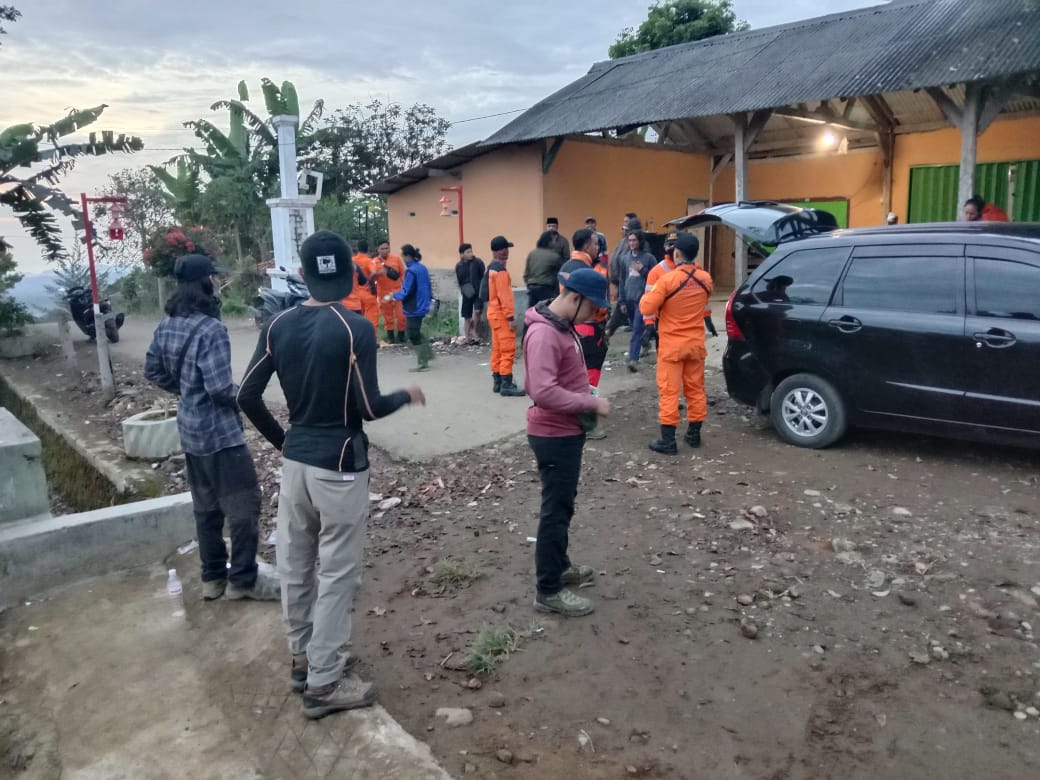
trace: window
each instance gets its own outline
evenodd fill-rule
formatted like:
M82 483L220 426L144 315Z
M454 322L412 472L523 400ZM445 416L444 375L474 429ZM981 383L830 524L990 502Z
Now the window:
M753 286L752 293L760 300L767 303L782 303L825 306L829 303L833 289L841 273L849 253L848 247L826 247L826 248L794 250L770 268Z
M851 308L880 309L922 313L956 314L958 310L957 302L963 276L963 263L960 257L931 256L927 257L855 257L843 284L843 306Z
M1040 320L1040 267L1018 262L983 259L975 259L976 312L978 316L1019 319Z

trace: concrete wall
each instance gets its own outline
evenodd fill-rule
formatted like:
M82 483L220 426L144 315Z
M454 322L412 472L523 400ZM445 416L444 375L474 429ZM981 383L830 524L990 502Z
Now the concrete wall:
M120 505L83 513L15 522L0 527L0 608L33 596L42 591L89 577L152 563L165 557L177 546L192 539L196 534L190 493Z
M507 235L519 247L523 246L529 235L532 248L542 223L541 152L537 145L521 147L509 147L478 158L459 168L460 176L432 177L388 196L390 241L396 253L403 243L412 243L421 249L426 264L432 269L453 267L458 259L458 217L442 217L439 199L445 195L452 198L452 208L458 207L455 193L443 193L440 188L461 185L463 190L464 239L473 245L478 256L488 260L490 239L497 234Z
M40 439L7 409L0 406L0 524L47 513L49 509L49 500L42 459L43 451Z
M565 140L544 180L544 217L555 216L560 220L560 229L569 239L575 230L584 227L584 219L590 215L597 217L599 230L605 234L611 249L618 240L625 212L637 211L646 230L662 232L664 222L687 213L687 198L707 198L710 179L709 157L656 147L635 147L601 139L584 138ZM530 250L538 234L530 237Z

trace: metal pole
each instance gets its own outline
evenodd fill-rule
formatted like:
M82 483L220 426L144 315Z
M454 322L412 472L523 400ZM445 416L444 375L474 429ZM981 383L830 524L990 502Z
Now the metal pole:
M88 199L85 193L81 193L81 203L83 214L92 293L95 333L103 398L107 401L114 400L115 392L109 349L109 344L104 325L104 318L101 312L98 286L93 249L93 232L88 209Z

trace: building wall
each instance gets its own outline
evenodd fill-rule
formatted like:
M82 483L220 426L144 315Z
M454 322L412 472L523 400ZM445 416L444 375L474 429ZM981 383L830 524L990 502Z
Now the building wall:
M599 230L606 235L611 249L620 236L620 229L625 212L637 211L646 230L662 232L665 221L687 214L687 198L707 198L710 178L710 163L708 157L674 150L628 146L590 139L569 139L564 142L544 179L544 217L555 216L560 220L560 229L569 239L575 230L584 227L584 219L591 214L597 218ZM536 234L529 239L533 248Z
M420 248L429 268L450 268L458 261L458 217L442 217L439 199L446 194L453 199L451 207L457 208L456 194L441 192L441 188L461 185L463 189L463 224L465 241L472 243L478 256L488 259L490 238L499 234L505 235L517 245L516 254L525 246L524 238L540 229L542 215L541 149L535 145L502 149L471 161L458 169L461 177L447 176L432 177L388 196L390 240L395 252L402 243L412 243Z

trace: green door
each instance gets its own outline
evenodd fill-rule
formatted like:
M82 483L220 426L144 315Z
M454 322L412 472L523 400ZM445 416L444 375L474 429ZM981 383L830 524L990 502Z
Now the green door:
M976 168L976 193L988 202L993 203L1010 214L1012 222L1040 222L1040 160L1018 161L979 164ZM910 188L908 222L955 221L959 215L958 190L959 165L917 166L910 168ZM1013 173L1014 191L1010 190Z

